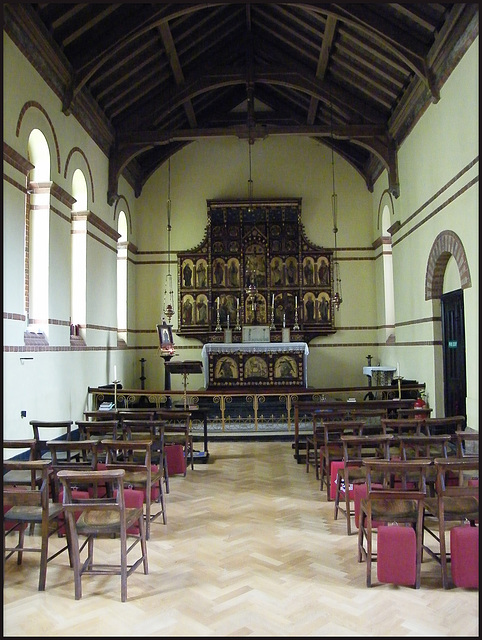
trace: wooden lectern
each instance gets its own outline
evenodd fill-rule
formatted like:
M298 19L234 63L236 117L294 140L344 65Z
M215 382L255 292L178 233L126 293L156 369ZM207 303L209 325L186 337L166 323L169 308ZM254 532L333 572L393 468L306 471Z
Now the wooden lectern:
M173 361L165 362L165 367L169 374L183 374L184 403L184 409L187 409L187 376L191 373L203 373L202 361L185 360L187 361Z

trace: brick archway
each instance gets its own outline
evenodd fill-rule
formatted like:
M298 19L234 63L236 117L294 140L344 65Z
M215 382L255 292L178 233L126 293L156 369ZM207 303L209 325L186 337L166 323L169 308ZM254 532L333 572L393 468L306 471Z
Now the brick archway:
M436 238L432 246L428 260L425 283L425 300L440 299L443 293L443 283L446 266L451 256L453 256L457 264L459 272L462 290L471 286L471 280L469 268L463 244L457 234L452 231L442 231Z

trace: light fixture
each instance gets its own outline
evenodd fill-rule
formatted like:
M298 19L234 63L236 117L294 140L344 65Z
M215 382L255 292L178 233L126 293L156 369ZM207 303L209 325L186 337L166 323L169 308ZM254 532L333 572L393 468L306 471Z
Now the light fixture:
M172 228L171 223L171 164L170 141L170 131L169 133L168 168L167 203L167 243L168 247L167 252L167 273L165 283L163 312L167 320L167 324L171 325L171 320L175 312L174 309L174 300L173 283L171 269L171 232Z
M332 182L332 194L331 198L332 206L332 213L334 240L334 247L332 267L333 277L333 284L334 292L332 301L334 308L338 311L342 302L342 293L340 271L338 259L337 238L338 229L337 214L337 197L335 181L335 168L334 159L333 136L333 105L330 100L330 126L331 148Z

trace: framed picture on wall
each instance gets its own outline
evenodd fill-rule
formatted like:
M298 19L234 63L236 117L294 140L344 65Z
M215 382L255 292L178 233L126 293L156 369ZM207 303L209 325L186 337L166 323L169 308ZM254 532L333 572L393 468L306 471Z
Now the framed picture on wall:
M158 335L159 339L159 345L162 351L173 347L173 342L172 327L164 321L162 324L157 324Z

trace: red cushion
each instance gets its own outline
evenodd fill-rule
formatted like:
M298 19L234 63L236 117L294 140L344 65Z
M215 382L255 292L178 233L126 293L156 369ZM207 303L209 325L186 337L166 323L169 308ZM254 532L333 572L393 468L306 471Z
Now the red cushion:
M185 474L186 470L186 462L184 456L183 446L180 444L168 444L165 448L167 463L168 475L170 476L178 474Z
M414 529L408 526L389 526L383 525L378 527L377 540L377 576L379 581L383 583L389 583L410 586L414 586L416 579L416 535Z
M136 507L137 508L142 508L144 501L144 491L132 489L125 488L124 491L125 506L128 508ZM140 533L138 524L137 523L128 529L127 528L127 533L136 535Z
M454 527L450 531L451 569L453 582L456 587L467 588L474 588L478 589L479 585L479 526L474 527L463 525Z
M82 499L86 498L89 499L90 495L89 491L85 491L73 489L72 492L72 499ZM66 533L64 524L59 527L58 535L62 536ZM61 489L59 496L59 502L62 503L63 501L63 489ZM59 515L59 522L64 523L64 512ZM80 510L79 512L75 512L75 515L76 521L80 515Z

